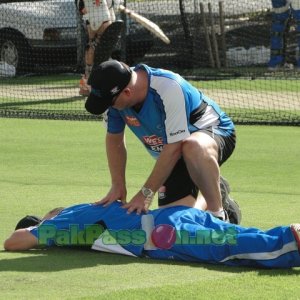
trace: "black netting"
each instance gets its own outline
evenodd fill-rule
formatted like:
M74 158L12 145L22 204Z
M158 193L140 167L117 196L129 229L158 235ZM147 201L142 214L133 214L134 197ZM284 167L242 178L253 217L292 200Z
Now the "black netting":
M281 33L283 46L278 53L284 58L279 68L268 69L271 52L270 48L272 20L272 9L270 0L250 1L244 0L218 1L178 0L136 1L122 3L127 7L155 22L169 38L172 43L166 44L122 12L116 10L116 18L125 21L118 43L114 47L111 56L124 61L131 65L138 63L145 63L151 66L170 69L181 74L218 103L233 119L236 123L255 124L300 124L300 83L299 32L300 22L292 11L284 24L284 29ZM46 0L42 1L2 1L0 5L0 117L13 117L91 120L97 119L85 112L84 105L85 98L79 95L79 81L85 69L85 52L87 37L85 21L78 11L75 0Z

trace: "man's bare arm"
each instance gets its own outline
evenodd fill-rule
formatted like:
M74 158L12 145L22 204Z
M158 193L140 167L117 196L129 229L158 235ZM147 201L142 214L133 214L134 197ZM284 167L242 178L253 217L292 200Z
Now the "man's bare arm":
M8 251L20 251L35 248L38 246L38 239L26 229L19 229L14 232L4 243L4 249Z
M165 145L150 175L144 185L145 187L150 188L155 193L159 188L166 180L171 173L174 167L178 160L181 156L181 147L182 143L180 142ZM145 207L145 197L140 190L131 200L129 203L123 206L130 213L136 210L139 215L143 211L147 211L147 207Z
M107 133L106 140L106 148L108 163L109 168L111 176L111 188L107 195L102 199L95 204L102 204L107 205L118 199L125 203L127 194L126 187L126 182L125 175L127 158L127 154L125 142L125 136L123 132L119 134L113 134Z

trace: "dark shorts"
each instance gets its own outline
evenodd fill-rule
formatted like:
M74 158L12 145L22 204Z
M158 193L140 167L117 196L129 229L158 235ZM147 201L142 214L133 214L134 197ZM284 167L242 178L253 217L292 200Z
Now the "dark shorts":
M186 196L191 195L196 198L197 198L199 191L198 187L194 183L189 174L185 163L183 158L180 158L174 168L172 172L158 193L158 202L159 206L163 206L176 201ZM236 141L236 136L234 131L230 136L223 136L214 134L212 130L206 130L200 130L209 135L215 140L218 145L218 162L220 166L229 158L233 151L235 147Z

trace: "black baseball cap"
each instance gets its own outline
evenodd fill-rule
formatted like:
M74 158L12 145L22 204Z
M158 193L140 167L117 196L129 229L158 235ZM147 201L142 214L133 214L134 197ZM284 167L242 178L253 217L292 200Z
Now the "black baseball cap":
M113 98L119 95L123 89L127 86L130 81L132 73L131 69L125 64L116 60L110 60L102 63L97 66L94 66L87 83L91 86L91 91L86 101L85 106L86 110L92 114L99 115L106 111L108 107L112 105Z
M31 215L27 215L18 222L15 228L15 230L23 228L26 228L31 226L35 226L39 224L42 220L39 217Z

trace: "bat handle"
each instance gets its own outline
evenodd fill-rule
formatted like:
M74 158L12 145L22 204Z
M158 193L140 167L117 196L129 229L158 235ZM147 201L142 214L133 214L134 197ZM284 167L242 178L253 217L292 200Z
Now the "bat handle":
M119 5L119 9L120 11L128 13L128 9L124 6L123 5Z

